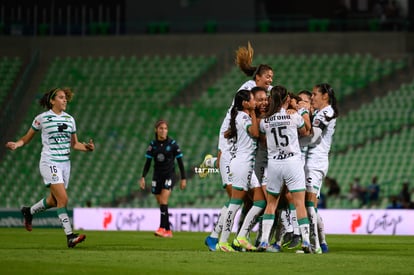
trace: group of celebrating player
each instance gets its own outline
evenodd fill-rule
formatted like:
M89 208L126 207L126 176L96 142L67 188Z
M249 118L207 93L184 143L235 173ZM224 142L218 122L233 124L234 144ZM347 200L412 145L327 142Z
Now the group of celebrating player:
M296 252L320 254L329 251L323 230L323 223L317 212L317 202L324 178L327 174L329 163L328 157L338 113L334 89L327 83L318 84L313 87L312 92L304 90L297 95L288 92L284 85L272 86L273 69L264 63L256 67L252 66L253 50L249 42L248 47L240 47L236 53L236 63L242 71L253 79L243 84L237 92L221 126L220 131L217 158L207 154L200 168L219 168L223 185L230 199L221 209L218 221L210 235L205 239L205 243L211 251L219 250L224 252L243 251L255 251L278 252L284 247L291 249L302 248ZM237 234L233 241L229 242L236 214L242 208ZM250 240L250 232L257 222L259 225L256 241L253 245ZM199 175L205 177L207 172Z

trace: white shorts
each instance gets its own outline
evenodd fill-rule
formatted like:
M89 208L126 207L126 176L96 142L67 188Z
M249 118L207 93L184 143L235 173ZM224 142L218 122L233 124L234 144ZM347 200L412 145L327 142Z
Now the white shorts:
M313 193L319 196L322 187L323 181L326 176L328 172L329 165L329 161L327 160L325 161L308 159L307 158L305 168L306 184L307 192Z
M248 189L251 189L261 187L260 181L259 181L257 176L256 175L255 171L253 169L253 171L250 182L248 185Z
M266 188L268 193L276 195L280 193L282 188L283 184L285 184L290 192L298 192L306 190L305 177L305 173L302 164L302 160L277 161L270 159L268 163L268 182Z
M252 188L251 183L252 178L254 173L253 172L254 161L244 159L235 157L231 160L230 165L230 174L229 179L232 183L233 188L242 190L247 191ZM253 176L256 178L253 183L257 185L258 181L256 176Z
M317 198L320 194L321 188L322 188L322 184L326 174L322 170L314 169L310 169L305 166L306 182L306 191L310 193L313 193L317 195Z
M265 161L261 161L258 163L256 159L254 170L259 182L262 184L260 185L266 185L267 183L267 160Z
M219 165L219 169L222 180L222 184L224 188L225 187L232 184L229 178L230 171L230 167L231 155L229 152L224 152L222 151L220 158Z
M60 163L52 162L47 162L41 161L39 164L40 173L43 178L44 183L48 188L51 184L55 184L64 183L65 189L67 189L69 184L70 174L71 167L70 162L64 162Z

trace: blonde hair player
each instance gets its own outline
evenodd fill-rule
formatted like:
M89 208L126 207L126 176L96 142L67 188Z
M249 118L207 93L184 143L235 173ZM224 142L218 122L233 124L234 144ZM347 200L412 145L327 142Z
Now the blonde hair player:
M234 98L221 125L219 132L218 152L217 157L213 157L210 153L206 155L200 167L206 172L198 174L202 179L208 175L208 169L203 168L219 168L222 179L222 184L226 191L230 200L231 195L232 185L229 179L229 173L230 161L234 152L234 143L233 139L228 139L224 138L224 134L229 127L230 117L230 113L234 103ZM254 51L249 41L247 47L239 47L236 51L235 63L241 70L246 75L252 78L241 85L238 91L243 90L241 89L250 90L255 86L263 87L266 91L270 91L273 78L273 70L269 65L263 64L256 66L252 66ZM221 207L219 218L210 235L206 237L205 242L210 251L215 251L219 236L222 230L224 221L224 214L226 213L229 202L227 200L222 208Z

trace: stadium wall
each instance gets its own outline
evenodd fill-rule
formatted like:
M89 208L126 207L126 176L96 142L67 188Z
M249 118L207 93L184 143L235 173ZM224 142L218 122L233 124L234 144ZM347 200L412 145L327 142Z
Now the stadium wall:
M341 210L333 209L319 209L324 221L325 233L330 234L379 235L414 235L413 227L414 219L414 211L410 210L366 209L345 209ZM128 231L151 231L156 230L159 223L159 209L153 208L147 208L143 209L135 208L75 208L69 211L69 215L76 230ZM220 209L208 208L204 209L200 208L174 208L169 210L171 227L175 231L202 232L211 232L218 218ZM15 227L22 227L22 221L21 214L19 209L0 209L0 228ZM59 221L56 217L55 211L51 210L40 213L33 221L33 228L56 228L61 227ZM238 212L234 223L233 232L237 231L237 226L240 212ZM257 231L257 224L253 231Z
M319 209L320 213L324 220L325 233L330 234L346 234L369 235L414 235L413 226L414 211L406 210L385 210L363 209L331 210ZM74 228L84 230L135 231L151 231L156 230L159 223L159 209L117 208L75 208L73 214ZM178 208L169 210L170 220L172 231L211 232L217 220L220 209L202 209ZM240 213L240 210L236 216L232 232L236 232ZM257 231L257 224L253 231Z

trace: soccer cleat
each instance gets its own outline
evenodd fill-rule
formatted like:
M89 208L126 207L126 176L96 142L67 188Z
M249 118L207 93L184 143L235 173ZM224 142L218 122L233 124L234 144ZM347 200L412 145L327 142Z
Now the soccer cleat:
M324 253L328 253L329 249L328 250L328 245L325 243L321 243L320 246L323 254Z
M312 249L310 243L306 242L308 241L303 241L301 247L302 247L302 251L305 253L312 253Z
M168 238L172 238L173 236L172 231L170 230L165 230L163 237Z
M281 251L281 247L276 243L274 243L272 244L266 248L266 252L269 252L276 253Z
M198 174L200 178L205 178L208 174L208 165L207 167L206 162L209 158L210 159L214 157L210 154L207 154L204 158L204 159L199 168L200 168L199 172Z
M30 211L30 207L22 207L21 210L21 212L24 218L24 224L27 231L32 231L32 222L33 216Z
M237 251L233 249L229 244L230 243L224 242L220 243L219 241L218 245L217 245L219 250L225 252L235 252Z
M252 245L246 237L236 237L238 238L234 239L233 244L236 246L238 246L245 249L247 251L255 251L258 249L253 245Z
M72 234L67 236L67 244L69 248L73 248L74 247L79 243L83 242L86 238L87 237L83 234Z
M157 229L154 233L154 235L160 237L164 237L165 235L166 230L165 229L160 227L160 228Z
M322 254L322 250L320 246L319 248L315 249L314 249L313 253L318 254Z
M267 248L268 246L269 248L269 244L266 242L261 242L257 247L257 251L260 252L265 252Z
M300 247L301 243L301 236L299 235L294 235L292 239L287 248L290 249L296 249Z
M293 238L294 235L293 232L286 232L284 236L283 237L282 245L283 247L287 247L291 242Z
M239 242L235 239L234 238L232 245L231 243L231 247L236 251L241 252L246 252L246 249L241 246Z
M218 238L214 238L210 236L207 236L205 240L205 245L208 247L210 251L216 251L216 246L218 242Z

